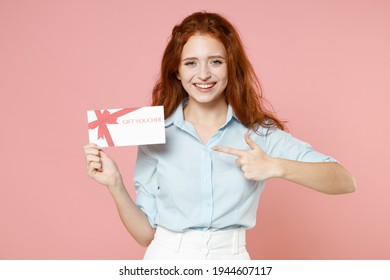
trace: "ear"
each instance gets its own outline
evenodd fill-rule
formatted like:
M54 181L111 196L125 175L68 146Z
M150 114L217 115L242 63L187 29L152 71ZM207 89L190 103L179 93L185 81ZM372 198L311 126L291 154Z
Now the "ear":
M176 73L176 77L178 80L182 80L181 79L179 72Z

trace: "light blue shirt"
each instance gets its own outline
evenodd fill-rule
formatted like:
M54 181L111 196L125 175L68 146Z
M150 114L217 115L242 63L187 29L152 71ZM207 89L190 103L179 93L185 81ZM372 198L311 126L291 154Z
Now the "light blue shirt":
M144 211L153 227L159 225L171 230L181 232L187 229L214 230L243 227L248 228L254 227L256 222L256 214L260 196L264 188L265 181L253 181L245 179L239 166L235 164L236 156L212 150L212 146L226 146L238 149L250 150L243 136L247 130L235 116L231 106L228 107L226 122L211 138L207 144L203 144L191 123L184 120L183 113L183 104L180 104L176 110L165 122L166 144L139 146L134 176L136 195L135 203ZM271 157L283 158L293 160L309 162L330 162L335 160L313 150L309 144L294 138L289 134L277 128L268 129L260 127L257 133L250 131L251 138Z

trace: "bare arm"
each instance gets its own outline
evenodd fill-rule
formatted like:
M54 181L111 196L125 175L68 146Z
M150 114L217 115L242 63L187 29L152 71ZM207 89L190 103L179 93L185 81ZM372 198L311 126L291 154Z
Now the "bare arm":
M295 161L278 158L270 158L246 133L245 139L251 150L240 150L227 147L214 147L214 150L238 156L236 164L240 166L243 172L244 177L250 180L266 180L270 178L282 178L320 192L328 194L341 194L354 192L356 187L356 183L354 178L344 167L337 163L327 162L312 163Z
M126 229L141 246L148 246L153 239L155 230L153 228L150 224L148 219L144 212L133 202L124 185L120 173L116 164L101 148L94 144L88 144L84 147L84 151L87 163L87 174L101 184L107 186L107 187L115 202L121 219Z
M355 192L356 183L354 177L340 164L332 162L318 162L314 163L293 161L284 159L274 159L275 169L278 170L278 176L275 176L301 185L320 192L328 194L340 194Z
M147 247L153 239L155 231L150 224L148 219L144 212L135 204L131 198L121 180L117 185L111 186L107 186L116 204L119 215L123 223L127 230L133 237L141 246Z

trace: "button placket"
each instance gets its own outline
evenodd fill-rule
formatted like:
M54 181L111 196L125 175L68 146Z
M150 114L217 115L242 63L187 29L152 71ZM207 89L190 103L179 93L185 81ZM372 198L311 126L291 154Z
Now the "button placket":
M207 147L203 147L201 155L201 171L200 184L203 201L202 204L202 218L204 227L210 227L212 218L213 208L213 203L212 205L213 197L213 190L211 177L212 165L210 151Z

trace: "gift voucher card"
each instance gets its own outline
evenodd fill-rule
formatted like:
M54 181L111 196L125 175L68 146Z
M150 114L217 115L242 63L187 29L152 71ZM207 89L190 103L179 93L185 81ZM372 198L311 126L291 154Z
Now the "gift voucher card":
M89 142L94 143L102 147L104 147L138 145L159 144L165 143L165 136L164 113L163 106L146 106L146 107L114 109L90 110L87 112L89 133Z

